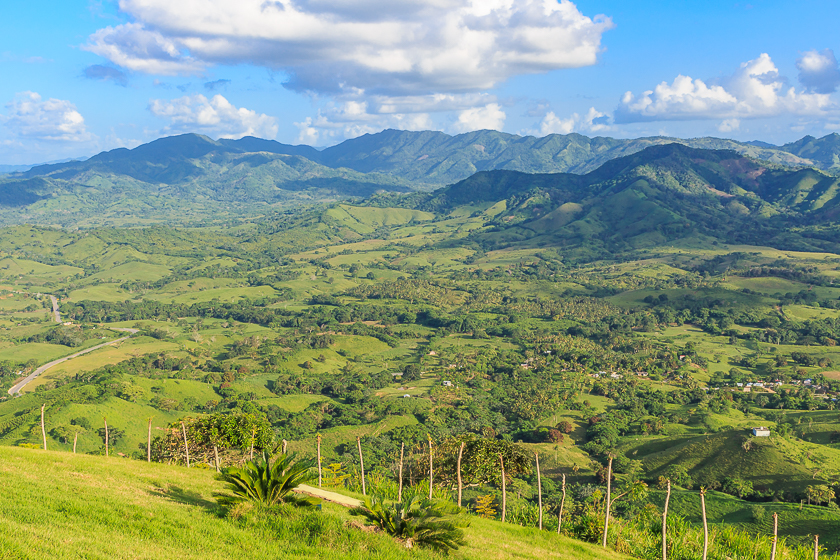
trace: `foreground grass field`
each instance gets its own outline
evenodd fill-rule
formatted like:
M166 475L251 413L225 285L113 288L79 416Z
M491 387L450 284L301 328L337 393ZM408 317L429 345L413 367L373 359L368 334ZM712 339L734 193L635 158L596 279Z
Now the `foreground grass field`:
M0 477L3 481L3 491L0 495L0 559L195 559L212 557L228 559L281 558L379 559L438 558L437 554L416 550L408 551L383 534L370 533L348 526L351 518L342 507L325 503L322 512L306 513L292 512L287 519L260 521L246 515L235 520L223 515L211 495L222 488L210 471L104 457L5 447L0 447ZM467 532L468 544L452 556L465 559L618 559L624 556L554 534L473 517Z

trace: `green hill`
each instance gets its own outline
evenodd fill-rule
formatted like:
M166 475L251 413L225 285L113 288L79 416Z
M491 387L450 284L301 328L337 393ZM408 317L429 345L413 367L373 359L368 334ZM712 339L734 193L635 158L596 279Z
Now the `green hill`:
M204 136L188 134L180 136L160 139L132 150L120 149L102 153L87 160L35 167L24 173L4 176L0 181L0 221L7 224L24 222L66 226L117 225L144 225L163 222L184 224L249 215L258 215L276 208L351 197L366 197L380 190L406 193L415 189L398 177L327 167L299 155L308 151L266 146L254 139L241 143L216 142ZM244 149L273 148L277 151L248 152Z
M556 245L568 247L585 246L588 252L600 248L611 252L650 247L680 239L714 239L731 243L758 244L790 249L809 250L837 248L837 237L832 221L840 204L838 179L812 169L795 170L743 157L730 150L700 150L677 144L651 147L632 155L612 160L586 175L562 174L531 175L512 171L487 171L435 192L418 204L418 208L436 211L461 205L506 201L506 210L494 217L495 228L474 234L473 239L493 249L514 244L535 246Z
M120 459L18 448L0 447L0 476L3 480L0 507L4 513L0 520L0 558L29 559L130 559L161 560L217 558L231 559L278 558L382 559L437 558L441 556L420 550L407 550L385 535L363 531L347 524L352 519L341 506L325 503L322 511L309 512L291 511L282 516L259 516L247 513L235 518L225 517L211 496L222 488L210 471ZM624 558L619 554L547 532L475 518L467 532L467 545L450 557L458 559L578 559L606 560Z
M652 478L665 475L672 465L684 466L698 485L706 485L729 478L738 478L751 482L758 491L776 490L792 495L802 494L809 485L830 483L831 473L836 472L840 466L840 450L775 436L771 438L752 438L748 449L742 447L748 435L746 430L731 430L709 435L689 435L652 438L641 443L631 442L626 443L625 454L642 460L647 475Z
M785 165L812 165L825 169L831 168L825 156L809 160L810 152L715 138L682 139L665 137L654 137L624 140L605 137L590 138L576 133L566 135L554 134L539 138L486 130L451 136L441 132L427 131L419 132L386 130L379 133L365 135L323 150L315 161L333 167L347 167L358 171L386 173L414 181L433 184L447 184L461 180L479 171L508 170L530 173L589 173L608 161L644 150L648 147L676 143L699 149L730 149L747 156ZM840 149L820 141L824 153L840 153Z
M613 183L622 166L643 160L675 143L696 150L725 150L774 163L743 166L735 156L725 157L731 167L723 169L710 165L695 166L692 173L671 172L660 178L636 172L644 180L702 183L720 196L740 196L731 212L774 212L778 203L799 211L821 211L830 219L836 214L837 181L811 168L798 171L777 164L833 169L840 149L834 135L817 140L810 137L783 148L711 138L687 140L659 137L630 140L590 138L577 134L524 137L493 131L479 131L453 136L438 132L385 131L355 138L321 151L308 146L292 146L252 137L215 141L202 135L187 134L159 139L130 150L123 148L101 153L86 160L36 166L29 170L0 176L0 223L34 223L63 226L140 226L156 223L194 224L257 216L289 206L367 196L382 192L427 191L470 178L477 173L500 170L546 175L527 179L533 183L577 182L590 188L594 183ZM663 225L683 219L666 214L655 218ZM589 219L574 231L578 234L590 232ZM753 205L741 200L750 193L760 197ZM584 180L550 174L586 174ZM643 192L620 201L621 205L634 202L634 196L649 196ZM707 162L715 158L700 156Z

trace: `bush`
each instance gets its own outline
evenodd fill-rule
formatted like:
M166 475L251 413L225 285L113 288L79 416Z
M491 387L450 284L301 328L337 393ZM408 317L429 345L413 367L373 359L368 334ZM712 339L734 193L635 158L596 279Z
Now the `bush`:
M376 526L391 536L404 541L407 548L411 548L415 545L445 552L456 550L465 543L464 534L460 527L468 526L468 521L463 517L454 515L462 510L456 506L440 501L424 499L417 495L406 497L403 501L385 506L382 496L365 497L362 505L350 510L351 515L362 516L372 525Z
M218 478L227 484L226 489L229 493L218 493L214 494L220 504L231 505L248 502L269 506L284 503L298 506L311 507L321 502L313 497L295 495L292 491L299 486L317 477L311 472L311 465L307 462L295 461L294 455L279 455L272 465L269 453L264 450L262 456L254 461L247 461L242 468L234 467L224 468Z

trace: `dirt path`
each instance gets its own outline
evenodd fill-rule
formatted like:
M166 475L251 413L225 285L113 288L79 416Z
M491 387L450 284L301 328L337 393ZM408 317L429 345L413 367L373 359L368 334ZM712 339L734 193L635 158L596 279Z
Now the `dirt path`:
M73 354L53 361L39 367L32 373L27 376L8 390L8 394L13 396L20 393L22 389L38 376L54 366L74 358L104 347L124 341L131 337L127 336L121 338L100 344Z
M319 488L306 485L300 485L294 490L297 492L320 498L326 501L332 502L347 507L357 507L361 505L362 501L346 496Z

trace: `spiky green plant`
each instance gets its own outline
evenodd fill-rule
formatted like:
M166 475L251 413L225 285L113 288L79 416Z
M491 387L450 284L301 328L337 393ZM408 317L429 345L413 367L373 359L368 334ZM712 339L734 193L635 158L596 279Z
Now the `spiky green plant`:
M407 497L401 502L386 504L380 495L366 497L361 506L350 510L350 514L364 517L369 524L377 526L391 536L403 540L407 549L415 546L430 548L443 552L450 552L465 544L464 533L460 528L470 525L465 517L458 515L462 510L456 506L437 500L429 500L417 495Z
M292 493L295 488L317 477L312 472L312 465L306 461L297 461L294 454L289 455L279 454L273 462L271 457L267 451L263 451L262 456L252 461L247 461L243 467L231 467L223 469L218 478L226 483L226 493L213 494L221 505L231 505L244 502L251 502L263 505L273 505L284 503L305 507L312 507L321 502L317 499Z

